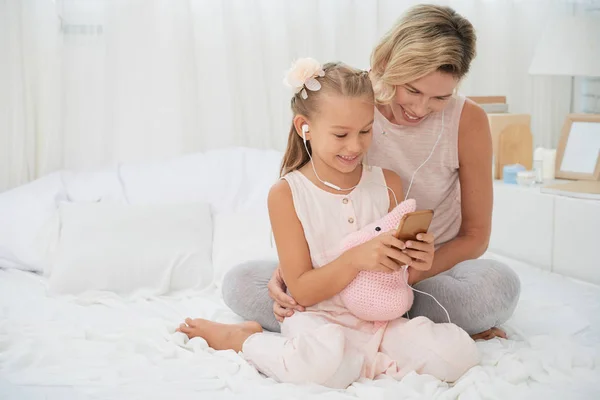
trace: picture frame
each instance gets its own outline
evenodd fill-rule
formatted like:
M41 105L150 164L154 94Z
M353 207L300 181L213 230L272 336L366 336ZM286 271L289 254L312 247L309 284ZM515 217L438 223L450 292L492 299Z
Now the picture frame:
M582 180L591 180L596 181L600 180L600 114L569 114L565 119L556 154L555 176L559 179Z

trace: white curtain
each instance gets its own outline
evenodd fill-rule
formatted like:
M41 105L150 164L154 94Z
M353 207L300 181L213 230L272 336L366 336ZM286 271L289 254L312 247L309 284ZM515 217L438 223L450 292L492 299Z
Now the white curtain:
M61 0L0 0L0 192L60 168L86 168L116 161L146 160L234 145L284 149L290 125L289 92L282 84L283 73L295 57L310 56L322 61L339 60L367 69L371 50L378 39L414 1L398 0ZM570 78L536 78L526 74L538 34L552 17L573 11L570 3L563 0L458 0L434 2L451 6L471 20L478 32L478 55L460 91L468 95L506 95L512 112L531 113L536 145L553 146L570 103Z

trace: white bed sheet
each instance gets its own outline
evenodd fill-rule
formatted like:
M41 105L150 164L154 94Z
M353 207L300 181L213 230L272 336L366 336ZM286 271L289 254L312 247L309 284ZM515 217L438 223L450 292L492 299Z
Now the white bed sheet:
M472 369L454 385L449 386L429 376L409 375L399 382L387 378L356 383L344 391L335 391L316 386L297 386L277 383L261 376L233 351L217 352L210 350L202 339L185 340L183 335L172 331L185 316L209 318L223 322L235 322L241 320L225 307L214 288L192 296L128 300L106 295L76 299L50 298L45 295L45 278L19 270L0 270L0 399L214 399L237 398L273 399L378 399L422 399L426 398L459 399L600 399L600 288L539 270L514 261L508 261L522 278L523 290L521 300L513 318L504 326L512 339L478 342L483 358L481 365Z

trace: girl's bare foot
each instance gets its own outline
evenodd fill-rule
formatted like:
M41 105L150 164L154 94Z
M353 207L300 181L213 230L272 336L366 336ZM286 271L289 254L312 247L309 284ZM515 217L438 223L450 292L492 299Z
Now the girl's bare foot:
M471 336L473 340L489 340L498 337L505 339L507 338L507 336L505 332L498 328L494 327L488 330Z
M262 327L257 322L251 321L245 322L238 324L223 324L203 319L192 319L188 318L181 324L177 330L187 335L190 339L196 337L201 337L205 339L210 347L216 350L225 350L232 349L237 352L241 351L243 344L248 337L255 333L262 332Z

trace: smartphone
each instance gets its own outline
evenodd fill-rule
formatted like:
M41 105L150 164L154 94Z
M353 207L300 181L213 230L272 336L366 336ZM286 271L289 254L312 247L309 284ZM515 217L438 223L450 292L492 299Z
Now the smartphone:
M402 217L396 232L395 237L403 241L412 240L417 240L416 236L421 233L427 233L433 218L434 213L433 210L421 210L408 213Z

